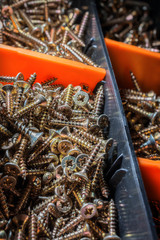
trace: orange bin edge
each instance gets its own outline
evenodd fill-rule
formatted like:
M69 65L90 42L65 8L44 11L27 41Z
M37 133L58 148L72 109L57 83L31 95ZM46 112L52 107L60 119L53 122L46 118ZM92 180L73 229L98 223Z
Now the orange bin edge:
M147 159L142 158L138 158L139 166L140 166L141 172L145 187L148 197L151 200L155 200L160 201L160 161L155 161Z
M134 46L119 42L109 39L105 38L105 42L109 53L116 78L119 87L122 88L133 88L133 86L130 77L130 71L132 71L136 77L142 90L147 92L148 91L153 90L158 94L160 94L160 83L159 79L160 73L160 53L156 53Z
M22 72L26 80L32 73L36 72L37 76L37 82L42 82L49 78L55 77L59 79L55 82L58 84L60 83L66 86L71 82L74 86L83 83L88 84L92 91L96 85L99 81L103 80L106 74L106 70L102 68L98 68L86 65L85 64L57 57L46 55L42 53L39 53L24 49L11 47L3 45L0 45L0 75L5 75L16 76L18 72Z

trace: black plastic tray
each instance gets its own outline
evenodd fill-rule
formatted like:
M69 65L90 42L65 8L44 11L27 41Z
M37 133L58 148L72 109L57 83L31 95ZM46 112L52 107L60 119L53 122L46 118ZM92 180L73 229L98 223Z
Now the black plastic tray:
M147 240L158 239L155 228L152 218L151 212L145 191L139 168L132 144L131 138L124 112L118 88L110 61L108 52L105 45L96 7L94 0L90 1L84 0L73 2L79 7L85 9L84 5L89 7L90 16L86 37L86 42L89 42L89 39L93 38L95 41L94 43L97 48L94 48L92 58L95 62L103 67L107 70L107 75L106 75L104 88L105 90L105 106L104 111L108 116L110 120L110 127L109 136L115 139L118 143L118 155L123 154L122 166L121 167L126 170L126 174L118 184L115 189L114 197L116 205L118 210L119 230L119 235L121 239L138 240Z

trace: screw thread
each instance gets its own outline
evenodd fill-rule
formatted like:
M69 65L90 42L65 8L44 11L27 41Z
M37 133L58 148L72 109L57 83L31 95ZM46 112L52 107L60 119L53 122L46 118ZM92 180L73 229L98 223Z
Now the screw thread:
M69 84L67 88L67 92L65 98L65 104L71 106L72 106L72 101L73 103L72 99L73 93L73 85L71 84Z
M51 78L41 83L42 86L48 86L54 83L57 79L58 78ZM55 88L55 85L54 86Z
M31 109L35 108L35 107L45 101L45 97L44 99L38 98L38 99L32 102L26 106L17 111L14 115L14 117L19 117L25 114L30 111L31 111Z
M24 39L17 35L9 33L9 32L3 30L3 35L4 35L8 37L15 40L26 44L30 46L31 47L33 47L32 43L28 41L25 40L27 39ZM14 80L9 82L11 82L15 81L15 79L11 79Z
M19 11L19 12L22 18L26 24L30 29L32 31L34 28L34 26L29 18L24 11L20 10Z
M89 16L89 12L88 11L86 12L85 13L83 16L80 26L78 34L79 39L80 37L81 39L84 34L85 28L86 28Z
M127 108L132 111L141 115L148 118L151 118L151 114L152 116L153 114L148 112L144 110L139 108L139 107L129 104L127 104Z
M0 44L3 44L3 32L4 31L0 30Z
M95 223L90 220L87 220L87 222L94 232L98 235L100 239L103 239L105 236L107 234L96 225L95 224Z
M45 1L44 5L44 9L45 21L48 22L49 16L49 11L47 1Z
M84 199L85 200L89 195L91 188L91 182L90 181L85 183L83 188L82 189L82 199Z
M27 163L28 166L33 167L37 167L48 164L53 161L53 159L48 157L47 155L42 155L44 156L39 156L39 158L34 161L36 162L33 162Z
M65 28L68 32L69 37L70 37L74 40L79 43L80 46L85 47L85 43L77 36L67 27ZM72 49L75 51L73 47Z
M46 173L46 170L42 169L29 169L31 170L27 170L25 173L26 176L35 176L42 175Z
M84 202L84 200L81 195L79 191L78 193L78 190L74 189L76 190L73 190L73 193L80 207L82 207L82 206Z
M109 203L109 209L108 207L109 215L109 219L108 230L111 235L114 235L116 232L116 209L115 204L112 198Z
M43 195L45 195L53 191L58 184L61 184L65 182L66 181L66 177L64 174L63 176L53 182L51 186L47 186L45 187L44 188L41 193Z
M102 171L103 162L103 158L104 157L100 158L98 163L97 166L94 176L92 182L92 189L93 191L96 187L97 183L99 179L100 172Z
M18 88L18 90L15 102L14 111L17 112L20 106L23 93L23 88Z
M85 63L89 64L88 65L97 67L97 64L95 63L88 57L77 49L78 48L72 47L71 49L81 57Z
M6 93L6 104L7 110L10 115L12 115L13 111L13 99L12 95L8 90Z
M5 195L1 187L0 188L0 201L2 209L7 219L9 218L9 209L7 204L7 200Z
M33 42L36 43L44 48L44 53L47 53L48 52L48 48L46 44L40 40L26 33L21 30L19 30L19 34L27 39L28 39Z
M32 212L30 217L29 226L29 239L36 240L37 240L37 220L36 215Z
M34 152L35 153L32 153L28 159L28 163L32 161L37 158L40 153L45 150L47 146L49 146L50 143L55 134L55 132L53 132L47 139L47 140L42 143Z
M102 169L99 175L99 180L101 192L103 197L108 198L109 196L109 189L104 179Z
M90 169L94 160L95 160L95 158L98 153L100 149L100 144L102 143L98 143L95 147L90 156L84 168L84 169L87 173Z
M63 221L63 217L61 217L56 220L55 225L52 232L52 240L54 240L56 237L57 232L61 225L62 225Z
M96 96L94 107L94 112L97 114L95 115L100 115L102 111L102 109L104 105L104 97L103 86L101 86L98 91L97 95Z
M134 72L130 72L131 78L132 81L136 90L136 91L141 92L141 90L138 83L136 78L134 74L132 73Z
M52 239L52 236L50 231L47 227L45 223L44 224L43 220L38 220L37 224L38 222L38 227L42 230L49 239Z
M72 221L65 225L66 226L62 228L57 235L58 237L69 231L79 224L83 219L82 215L79 215L79 216L72 220Z
M69 134L67 137L72 141L82 147L88 149L86 150L91 151L93 148L93 146L88 142L81 138L74 136L73 134Z
M31 196L33 199L37 199L39 194L40 194L41 188L42 183L41 185L41 179L37 177L36 178L33 183L33 185L31 191Z
M30 2L27 3L28 6L32 6L41 4L45 3L45 0L36 0L32 1L26 0Z
M68 31L66 30L65 29L62 41L62 44L66 44L68 39Z
M4 134L5 136L10 137L12 136L12 134L7 128L0 124L0 132Z
M80 10L78 9L74 9L73 17L71 19L69 23L69 26L73 26L73 25L75 22L80 13Z
M38 214L45 209L48 204L52 202L53 204L55 202L57 198L54 196L50 197L49 198L45 200L41 203L37 205L33 208L33 212L36 214Z
M61 45L62 49L68 53L68 54L72 56L73 59L78 60L78 61L83 63L83 60L81 56L80 58L80 55L75 52L72 48L67 45L62 43Z
M26 188L21 196L21 197L18 202L17 206L15 208L15 213L17 213L23 208L24 208L28 200L32 185L31 182L30 182Z
M12 8L17 8L21 6L28 1L30 0L21 0L21 1L14 3L11 5L9 6Z
M31 74L28 80L28 82L30 85L32 87L36 79L37 75L38 74L34 73L32 74Z
M25 240L25 235L22 229L18 229L15 235L15 239L18 240Z
M82 128L86 130L87 128L86 124L87 122L86 121L82 122L68 121L60 120L56 119L52 119L54 120L51 120L51 124L61 126L68 126Z

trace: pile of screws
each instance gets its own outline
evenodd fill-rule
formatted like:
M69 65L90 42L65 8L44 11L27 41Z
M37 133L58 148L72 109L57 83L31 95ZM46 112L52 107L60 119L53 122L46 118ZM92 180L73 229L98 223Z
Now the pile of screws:
M158 201L150 201L150 204L153 216L153 219L155 223L158 236L160 239L160 202Z
M160 120L160 97L156 96L155 92L151 91L147 93L142 92L139 85L137 79L131 71L131 79L134 85L134 89L125 89L121 91L121 95L124 108L126 112L126 116L128 121L135 150L138 157L148 158L154 160L160 160L160 126L159 128Z
M3 3L2 8L0 14L0 44L6 44L14 47L18 47L40 52L50 55L68 59L84 63L93 66L97 67L97 64L92 61L88 56L82 52L87 51L87 47L83 39L89 17L89 12L85 10L81 10L77 8L71 8L71 3L67 0L33 0L35 1L27 0L21 0L19 1L9 1L12 3L8 6Z
M154 25L154 22L151 16L150 11L150 7L148 3L141 1L128 0L124 1L118 0L115 1L111 0L101 0L99 4L100 10L99 8L101 22L105 37L118 41L120 41L128 44L137 46L155 52L160 52L160 41L157 36L157 30Z
M96 239L120 239L116 233L116 210L115 205L103 176L103 170L108 153L113 143L113 138L104 140L103 131L109 128L109 121L107 115L102 114L104 102L103 86L101 85L97 90L96 94L91 93L89 87L87 93L87 85L79 86L74 86L70 84L65 88L60 84L52 84L57 80L53 78L41 83L35 83L36 77L35 73L30 76L28 80L24 81L23 73L18 73L16 77L1 76L0 81L6 85L1 84L0 93L0 117L1 121L0 130L2 136L0 140L1 153L0 167L1 171L0 180L0 202L1 206L0 217L0 238L7 239L42 239L55 239L59 240L68 239L79 239L83 240ZM9 84L13 81L13 85Z

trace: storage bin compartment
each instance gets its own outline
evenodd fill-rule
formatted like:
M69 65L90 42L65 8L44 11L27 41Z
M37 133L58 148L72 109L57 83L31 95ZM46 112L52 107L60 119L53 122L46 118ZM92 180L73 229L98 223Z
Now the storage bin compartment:
M128 89L126 88L132 89L133 87L132 82L130 76L130 71L132 71L136 77L140 86L143 92L147 92L151 90L155 91L159 96L160 92L160 83L159 79L160 73L160 54L151 52L134 46L129 45L119 42L105 38L105 42L108 49L109 55L111 59L112 64L118 85L120 89ZM149 199L152 200L156 200L160 201L160 196L159 183L160 163L159 161L155 161L148 159L142 158L138 158L139 164L141 171L146 191ZM158 22L157 15L155 17Z
M122 43L114 41L109 39L105 39L105 42L108 49L109 55L111 59L112 64L118 85L120 89L128 89L126 88L133 89L133 84L130 75L130 71L132 71L136 77L141 88L143 92L148 92L151 90L155 91L159 96L160 92L160 83L159 79L160 73L160 53L155 53ZM142 158L138 158L139 164L145 187L149 200L156 200L160 201L159 179L160 169L160 161L155 161L148 159Z

